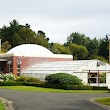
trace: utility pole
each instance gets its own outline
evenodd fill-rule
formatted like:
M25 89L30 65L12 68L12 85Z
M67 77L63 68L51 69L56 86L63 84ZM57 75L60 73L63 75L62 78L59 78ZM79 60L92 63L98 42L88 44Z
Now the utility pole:
M1 38L0 40L0 54L1 52Z
M109 65L110 63L110 39L108 37L109 41ZM110 36L109 33L108 36Z
M109 65L110 63L110 38L109 40Z

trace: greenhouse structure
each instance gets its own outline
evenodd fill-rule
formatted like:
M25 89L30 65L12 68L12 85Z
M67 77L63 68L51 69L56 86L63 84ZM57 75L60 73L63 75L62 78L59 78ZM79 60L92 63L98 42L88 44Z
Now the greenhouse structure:
M46 76L49 74L62 73L66 73L71 74L75 76L76 76L81 79L83 83L87 85L100 86L107 86L108 83L110 83L110 65L106 63L99 60L75 60L77 61L73 60L75 61L63 61L49 62L45 62L38 64L36 64L32 66L25 71L23 75L27 76L31 76L36 77L43 80L45 79L45 75Z
M22 44L24 45L20 45L13 48L6 53L4 54L0 54L0 73L12 73L17 76L23 75L26 76L30 76L38 78L42 80L45 80L45 76L49 75L47 74L63 73L67 73L76 76L81 79L83 83L87 85L100 86L107 86L110 82L110 66L109 64L102 61L96 59L92 60L74 60L72 55L58 54L54 54L49 50L39 45L33 44Z

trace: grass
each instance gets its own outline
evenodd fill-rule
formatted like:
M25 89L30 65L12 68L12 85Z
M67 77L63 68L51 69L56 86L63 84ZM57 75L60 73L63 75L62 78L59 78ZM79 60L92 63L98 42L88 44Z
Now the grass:
M4 104L0 101L0 110L5 110Z
M38 87L28 86L0 86L0 88L7 89L15 90L26 91L39 92L48 92L61 93L106 93L109 91L101 90L67 90L59 89L45 88Z
M101 104L105 105L110 106L110 98L98 98L96 99L95 100L95 101Z

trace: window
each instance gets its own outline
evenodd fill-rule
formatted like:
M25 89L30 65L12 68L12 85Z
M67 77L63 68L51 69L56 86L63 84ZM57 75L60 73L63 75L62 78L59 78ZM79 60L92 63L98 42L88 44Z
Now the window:
M88 73L88 83L97 83L97 73Z
M18 60L17 63L17 76L20 76L21 70L21 60Z
M20 65L18 63L17 70L17 76L20 76Z
M0 67L0 73L3 73L3 69L4 68Z
M98 73L94 72L96 73L88 73L88 83L106 83L106 73L102 72Z
M9 73L12 73L12 61L10 59L7 63L9 66Z
M100 72L99 82L102 83L106 83L106 73L102 72L101 74Z
M9 73L12 73L12 64L10 64L9 67Z

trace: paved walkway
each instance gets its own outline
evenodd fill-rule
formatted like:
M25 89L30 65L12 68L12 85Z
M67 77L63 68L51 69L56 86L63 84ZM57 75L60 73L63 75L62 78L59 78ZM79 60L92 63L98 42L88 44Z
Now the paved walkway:
M110 95L109 93L101 94L102 93L96 94L82 94L66 93L47 93L31 92L16 91L10 90L0 89L0 97L3 97L7 99L8 100L9 100L13 101L15 110L107 110L107 109L95 104L90 102L89 100L92 98L103 97L109 97Z

